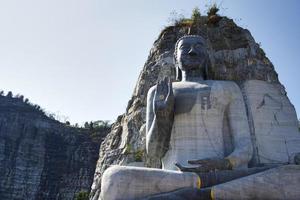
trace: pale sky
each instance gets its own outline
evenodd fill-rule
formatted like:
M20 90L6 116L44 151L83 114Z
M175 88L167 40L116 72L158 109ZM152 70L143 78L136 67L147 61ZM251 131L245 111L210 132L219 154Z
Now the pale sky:
M153 43L163 28L167 25L170 13L174 10L189 17L193 8L197 5L204 14L206 10L205 4L211 1L197 0L185 0L179 1L169 0L38 0L0 0L0 84L0 88L6 92L11 91L15 94L22 94L32 102L38 104L47 111L57 113L68 117L71 123L80 123L93 120L114 120L119 115L125 112L127 103L130 98L139 74L146 60ZM300 61L299 57L300 47L300 22L299 18L300 0L250 0L224 0L216 2L221 4L221 14L230 17L239 25L250 30L256 41L261 43L262 47L278 72L280 81L286 88L288 96L299 114L300 111Z

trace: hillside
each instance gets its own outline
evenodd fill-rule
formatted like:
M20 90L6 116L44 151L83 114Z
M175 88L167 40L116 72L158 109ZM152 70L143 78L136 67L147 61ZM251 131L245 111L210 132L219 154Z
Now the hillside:
M1 95L0 98L0 199L74 199L75 194L82 190L89 191L92 181L96 163L101 138L104 137L109 129L104 130L95 137L91 136L90 130L71 127L47 116L38 105L33 105L21 97L13 97L10 95L5 96Z

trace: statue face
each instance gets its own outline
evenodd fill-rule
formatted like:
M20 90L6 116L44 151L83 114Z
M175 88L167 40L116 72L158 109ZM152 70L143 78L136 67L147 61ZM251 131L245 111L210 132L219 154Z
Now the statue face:
M200 37L186 37L179 41L177 48L177 56L176 54L177 61L181 70L186 71L200 69L205 67L204 65L207 58L207 54L206 49L205 40Z

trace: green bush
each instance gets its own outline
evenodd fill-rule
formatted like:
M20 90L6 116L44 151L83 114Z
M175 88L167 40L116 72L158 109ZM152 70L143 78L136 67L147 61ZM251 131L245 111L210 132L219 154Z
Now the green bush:
M217 7L216 3L215 3L211 5L208 10L207 15L210 16L217 15L217 13L219 10L218 5Z
M80 191L80 192L76 194L75 199L76 200L89 200L89 192L85 191Z
M134 154L135 161L138 162L142 162L143 161L144 151L142 150L137 150Z
M132 152L132 148L131 144L126 144L125 150L124 154L127 155L132 153L131 150Z
M195 24L199 23L201 15L200 10L198 7L195 7L192 12L192 14L191 19L194 24Z

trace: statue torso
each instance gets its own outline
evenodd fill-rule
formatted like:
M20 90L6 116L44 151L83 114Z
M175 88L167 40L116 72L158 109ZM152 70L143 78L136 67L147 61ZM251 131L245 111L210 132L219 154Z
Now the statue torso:
M164 169L176 169L174 163L178 162L183 165L188 165L187 160L218 157L220 158L224 157L223 128L224 115L232 97L230 90L231 84L234 82L226 81L204 81L199 83L195 82L177 82L173 83L173 88L175 99L175 115L171 135L169 148L162 160Z

